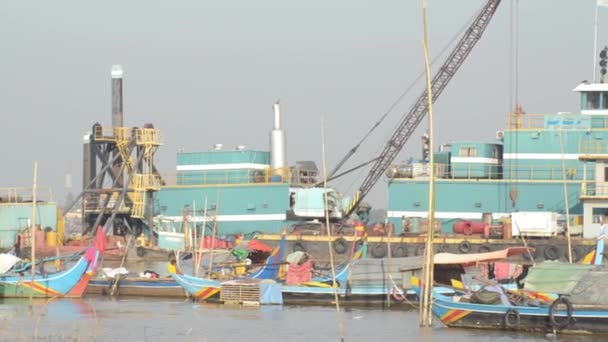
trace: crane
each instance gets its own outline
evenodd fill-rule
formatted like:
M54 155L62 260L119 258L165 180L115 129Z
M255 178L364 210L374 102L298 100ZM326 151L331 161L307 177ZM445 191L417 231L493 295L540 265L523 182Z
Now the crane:
M395 131L387 142L381 154L375 159L371 169L348 206L344 212L344 217L350 216L357 208L363 199L369 192L392 163L428 112L428 95L426 89L420 96L400 122ZM434 76L431 83L432 98L433 102L438 98L472 50L477 42L481 39L482 35L489 24L501 0L488 0L481 9L450 54Z

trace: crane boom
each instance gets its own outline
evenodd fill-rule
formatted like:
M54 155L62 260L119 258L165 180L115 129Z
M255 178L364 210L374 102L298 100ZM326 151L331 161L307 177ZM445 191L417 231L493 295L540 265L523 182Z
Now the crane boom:
M363 199L369 192L391 164L428 112L427 90L425 90L399 124L396 130L390 138L354 197L345 211L345 218L352 214ZM433 102L437 99L482 36L493 16L501 0L488 0L451 53L432 79L431 88Z

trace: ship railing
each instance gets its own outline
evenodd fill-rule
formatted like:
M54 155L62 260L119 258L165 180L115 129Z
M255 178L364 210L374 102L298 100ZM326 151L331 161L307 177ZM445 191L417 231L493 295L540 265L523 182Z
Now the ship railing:
M596 130L604 130L608 129L608 118L602 117L594 117L581 120L584 116L567 113L561 114L557 113L551 114L540 114L518 113L507 113L506 128L513 130L518 129L524 130L528 129L545 130L548 123L547 118L551 119L556 119L561 117L565 120L571 119L575 120L573 124L567 124L563 120L564 128L570 129L574 128Z
M92 136L93 134L93 139L97 141L102 141L115 140L114 133L114 128L112 127L106 127L99 125L95 125L93 128Z
M0 188L0 204L17 203L33 203L33 193L32 188L20 187L10 187L8 188ZM54 201L52 189L48 188L37 188L36 195L36 202L52 202Z
M594 181L592 182L585 182L581 183L581 197L599 197L608 198L608 182L604 183L599 183Z
M540 129L544 128L545 120L545 114L539 114L517 113L509 113L507 116L507 121L506 126L510 129Z
M180 171L176 173L163 173L162 178L166 186L185 186L208 185L239 185L281 183L290 183L292 179L292 169L287 168L247 169L225 170L189 171Z
M579 143L579 151L581 154L598 155L604 154L608 154L608 145L605 141L601 140L581 140Z
M162 145L163 141L163 137L160 130L151 128L140 128L135 130L136 140L136 145L144 145L157 146Z
M106 208L113 208L115 204L118 197L118 193L111 194L105 193L86 193L83 198L83 209L86 211L95 211L100 210L104 204ZM126 204L125 201L121 201L118 210L123 212L131 210Z
M131 180L130 187L137 191L143 191L150 190L155 191L160 189L161 183L161 176L157 174L151 174L147 173L145 174L133 174Z
M553 181L570 180L582 180L584 174L588 178L594 178L594 168L588 168L584 171L584 166L566 166L565 171L561 164L547 165L528 164L506 165L488 165L469 163L462 165L438 163L434 165L436 178L447 179L505 179L534 180L542 181L545 180ZM389 174L389 178L421 178L428 177L428 168L412 168L406 172L397 172ZM407 168L395 167L399 169L407 170Z

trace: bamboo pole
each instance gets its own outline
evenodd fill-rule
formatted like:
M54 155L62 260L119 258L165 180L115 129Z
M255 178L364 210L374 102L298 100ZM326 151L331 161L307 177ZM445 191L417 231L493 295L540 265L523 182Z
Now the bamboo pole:
M31 278L30 280L32 289L30 289L30 297L29 295L30 302L33 298L33 286L35 279L36 264L35 261L36 256L35 252L36 246L36 213L37 191L37 181L38 167L38 163L36 160L34 163L33 179L32 188L32 213L30 233L31 235L30 239L31 249Z
M211 246L209 260L209 265L208 270L210 275L211 274L213 261L213 256L215 244L215 238L217 231L217 215L219 208L219 202L220 196L219 191L218 191L216 199L216 204L214 217L214 221L212 231Z
M432 93L429 58L428 45L427 16L427 0L422 0L423 28L423 47L425 66L426 82L428 106L428 114L429 155L429 190L428 213L428 224L424 263L423 270L424 274L422 287L423 291L420 308L421 312L420 322L420 326L425 327L430 327L432 323L431 305L433 281L433 242L435 221L434 214L435 197L434 190L434 179L435 175L433 137L433 122Z
M198 242L198 238L196 222L196 204L194 199L193 202L193 220L192 218L193 226L193 230L194 242L191 249L192 251L193 259L194 263L192 271L192 275L195 276L197 268L196 267L197 258Z
M338 324L338 332L340 341L344 342L344 329L341 317L339 299L337 290L335 266L333 255L332 243L328 209L327 186L327 172L325 152L325 137L323 119L322 117L321 132L322 162L323 171L324 201L325 227L326 225L327 234L330 238L327 240L329 253L332 276L332 286L336 310L336 317Z
M393 285L392 284L392 254L391 245L392 229L390 229L387 235L388 239L387 240L387 253L388 257L386 269L389 269L386 273L387 281L387 285L386 289L392 289ZM390 309L391 303L391 291L387 291L386 296L387 301L387 305ZM385 221L385 228L388 227L388 217Z
M561 126L559 132L560 136L560 145L561 159L562 171L563 185L564 199L566 219L566 233L568 249L568 257L570 265L573 261L572 254L572 244L570 232L570 224L569 207L568 192L566 174L565 161L564 157L563 136L562 129Z
M203 247L206 232L207 210L207 196L205 196L204 203L202 227L201 237L200 242L197 247L199 251L198 255L195 254L195 276L198 276L201 263L202 263Z

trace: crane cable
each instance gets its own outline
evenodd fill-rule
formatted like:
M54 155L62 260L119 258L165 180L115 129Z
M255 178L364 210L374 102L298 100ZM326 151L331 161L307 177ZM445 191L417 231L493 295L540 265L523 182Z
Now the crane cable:
M361 145L398 105L403 99L409 93L425 74L423 69L418 75L414 81L410 84L379 118L376 122L361 139L358 143L353 146L348 152L332 170L328 175L328 178L333 179L337 177L333 177L339 170L356 152ZM431 60L431 65L435 65L439 58L443 56L450 46L452 46L454 43L470 25L482 10L480 9L472 15L469 19L451 39L447 43L436 57ZM378 154L381 148L377 149L375 154ZM348 187L352 188L353 184Z

